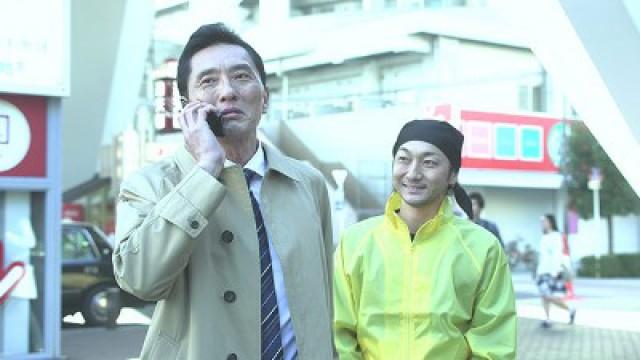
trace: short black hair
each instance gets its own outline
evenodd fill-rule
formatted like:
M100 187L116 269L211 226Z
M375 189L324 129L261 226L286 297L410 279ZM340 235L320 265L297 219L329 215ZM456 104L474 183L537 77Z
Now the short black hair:
M191 35L184 48L178 60L177 75L177 86L181 97L188 98L188 82L191 71L191 59L195 53L208 47L218 44L225 44L238 45L246 50L254 64L258 72L263 85L266 87L266 74L263 61L261 57L252 46L251 46L238 35L222 23L215 23L201 26Z
M556 219L554 215L550 214L545 214L544 216L548 222L551 228L551 230L556 231L558 231Z
M480 209L484 209L485 203L483 196L479 193L477 192L473 192L469 194L469 198L472 200L475 200L478 204L480 208Z

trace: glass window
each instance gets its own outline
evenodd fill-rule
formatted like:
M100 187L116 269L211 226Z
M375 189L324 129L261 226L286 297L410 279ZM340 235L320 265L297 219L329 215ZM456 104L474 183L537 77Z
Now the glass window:
M82 229L73 229L67 228L63 230L62 248L62 260L91 260L96 258L95 250L87 232Z
M538 84L533 86L527 85L523 85L519 86L518 91L518 105L520 110L529 111L536 111L540 112L546 110L545 97L545 91L544 84Z

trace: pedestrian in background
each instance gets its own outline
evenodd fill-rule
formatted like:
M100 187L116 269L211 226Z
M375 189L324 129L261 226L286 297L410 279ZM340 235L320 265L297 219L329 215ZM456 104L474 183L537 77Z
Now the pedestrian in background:
M485 205L485 199L480 193L476 192L472 192L469 196L471 200L472 206L472 211L473 215L472 218L475 223L481 226L491 232L498 240L504 249L504 244L501 237L498 227L495 223L486 219L481 218L481 214L484 209Z
M179 59L177 74L178 89L186 105L179 118L185 144L174 155L132 174L122 185L117 207L116 246L113 257L116 279L123 289L143 299L158 301L142 350L142 359L330 359L333 355L331 324L332 300L331 290L333 242L329 200L325 182L320 172L258 140L256 129L269 100L263 61L253 48L222 24L203 25L191 35Z
M334 301L335 306L334 329L336 346L340 359L515 359L517 322L513 286L506 257L495 237L468 219L454 216L452 201L448 195L452 193L466 214L471 218L471 205L467 195L457 181L460 166L463 135L449 123L432 120L414 120L402 127L393 148L392 179L394 190L387 202L384 215L371 218L349 227L344 233L335 254Z
M541 325L544 329L552 326L549 317L551 303L567 311L569 315L569 324L573 324L576 316L576 309L556 294L566 291L566 283L569 272L567 266L564 261L562 236L558 231L555 216L550 214L546 214L541 218L541 222L543 234L540 243L539 257L537 271L536 283L541 296L545 317Z

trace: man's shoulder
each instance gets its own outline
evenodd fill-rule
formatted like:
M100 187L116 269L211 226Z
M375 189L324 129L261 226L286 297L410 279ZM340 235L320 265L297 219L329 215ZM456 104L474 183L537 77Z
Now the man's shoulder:
M480 223L476 223L467 219L455 218L452 222L452 224L460 235L462 241L475 247L485 248L493 245L497 243L499 244L495 235Z
M277 171L296 180L306 182L323 180L324 178L321 172L310 164L308 162L296 159L284 154L279 150L271 146L264 146L268 161L271 167Z
M312 180L323 179L322 173L308 162L299 160L286 156L285 155L284 159L293 172L299 177L304 180Z
M491 221L484 218L481 218L476 221L476 223L479 225L486 228L489 227L495 226L495 223Z
M476 221L476 224L484 228L489 231L496 236L500 241L500 236L497 224L489 220L481 218Z
M497 224L494 222L490 220L486 219L482 219L486 224L486 226L493 229L497 229Z
M456 241L456 246L452 247L456 251L464 257L470 260L470 264L474 264L478 270L485 266L493 266L498 263L503 264L506 260L500 242L497 237L488 230L472 221L467 219L457 218L452 223L457 234L455 237Z

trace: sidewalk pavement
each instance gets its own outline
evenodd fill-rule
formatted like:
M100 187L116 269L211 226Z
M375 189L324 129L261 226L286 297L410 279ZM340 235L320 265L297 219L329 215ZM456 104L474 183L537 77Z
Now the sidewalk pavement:
M576 295L574 299L567 300L578 309L575 324L584 326L627 331L640 332L640 279L585 279L579 278L574 281L574 286ZM519 273L513 273L513 279L514 289L516 293L518 317L522 317L541 320L545 317L536 285L529 274ZM552 306L551 311L551 321L567 322L567 312Z
M519 319L518 334L518 359L526 360L585 359L640 360L640 279L575 279L574 284L576 298L568 300L578 309L574 326L568 325L568 313L552 306L550 315L553 325L549 330L540 327L544 314L537 289L530 274L514 273L513 280L517 301L517 310Z
M572 326L564 324L555 324L549 329L541 329L539 320L524 318L519 318L518 335L518 360L601 360L605 359L614 360L640 360L640 332L625 331L576 325Z
M600 280L578 279L575 284L577 299L572 300L578 310L575 325L567 325L568 314L560 310L552 311L551 317L554 323L551 329L544 329L539 326L543 313L536 287L530 275L515 273L513 279L517 299L518 323L518 360L559 360L564 359L597 360L640 360L640 280ZM115 329L89 328L68 325L62 332L62 350L67 360L121 360L137 358L146 332L152 310L151 305L139 311L125 308L118 320L119 325Z
M520 318L518 326L518 360L600 360L604 359L617 360L635 360L640 359L640 333L626 331L605 329L576 325L572 326L555 324L551 329L541 329L538 320ZM63 334L63 352L66 360L124 360L137 358L147 329L146 325L121 325L117 328L112 330L100 328L80 328L64 329Z

